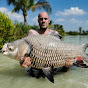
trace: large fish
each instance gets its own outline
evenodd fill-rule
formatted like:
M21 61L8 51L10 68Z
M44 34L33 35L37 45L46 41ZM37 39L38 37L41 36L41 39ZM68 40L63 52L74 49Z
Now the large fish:
M61 67L66 65L65 64L65 63L67 59L71 59L73 62L74 64L76 56L77 57L81 57L85 59L84 60L88 62L88 57L85 52L85 51L88 46L88 44L77 45L67 44L63 42L59 39L58 38L57 36L47 35L33 35L26 37L22 39L17 40L11 43L7 43L3 46L2 50L3 54L11 57L15 59L21 60L20 59L20 58L25 56L27 54L30 56L31 60L31 67L39 69L42 69L46 77L52 82L54 82L54 81L53 77L51 73L52 73L52 69L55 68Z

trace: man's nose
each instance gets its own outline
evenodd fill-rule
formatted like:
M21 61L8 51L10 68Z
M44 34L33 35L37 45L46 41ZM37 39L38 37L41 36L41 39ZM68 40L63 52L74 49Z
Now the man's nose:
M44 17L42 21L45 22L45 21Z

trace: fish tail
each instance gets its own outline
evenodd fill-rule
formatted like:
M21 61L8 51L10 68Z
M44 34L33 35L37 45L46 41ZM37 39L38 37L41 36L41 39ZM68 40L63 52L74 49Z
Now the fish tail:
M82 59L88 63L88 53L86 53L86 50L88 46L88 43L80 45L82 46L82 49L83 53L82 51L83 56Z
M75 58L77 59L75 63L72 64L78 67L84 68L88 68L88 66L83 62L85 61L81 60L85 58L79 57Z

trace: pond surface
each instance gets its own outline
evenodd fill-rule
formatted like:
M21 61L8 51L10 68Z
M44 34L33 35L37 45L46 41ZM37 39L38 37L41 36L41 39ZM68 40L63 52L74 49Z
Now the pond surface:
M68 72L59 74L54 76L54 82L55 82L54 84L49 81L46 79L42 78L36 79L37 78L27 76L24 68L22 68L19 64L19 62L5 56L3 56L0 52L0 88L88 88L88 68L81 68L73 66L70 68ZM88 41L88 36L66 36L61 40L68 43L78 44L87 43Z

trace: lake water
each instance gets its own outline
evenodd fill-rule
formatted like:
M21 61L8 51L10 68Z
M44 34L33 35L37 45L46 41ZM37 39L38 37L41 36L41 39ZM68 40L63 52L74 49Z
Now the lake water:
M42 78L36 79L37 78L27 76L25 71L24 68L23 68L19 65L18 61L13 60L5 56L3 56L0 52L0 88L88 88L88 68L81 68L73 66L70 68L68 72L59 74L54 76L54 80L55 82L54 84L52 83L46 79ZM68 43L78 44L87 43L88 41L88 36L66 36L61 40Z

